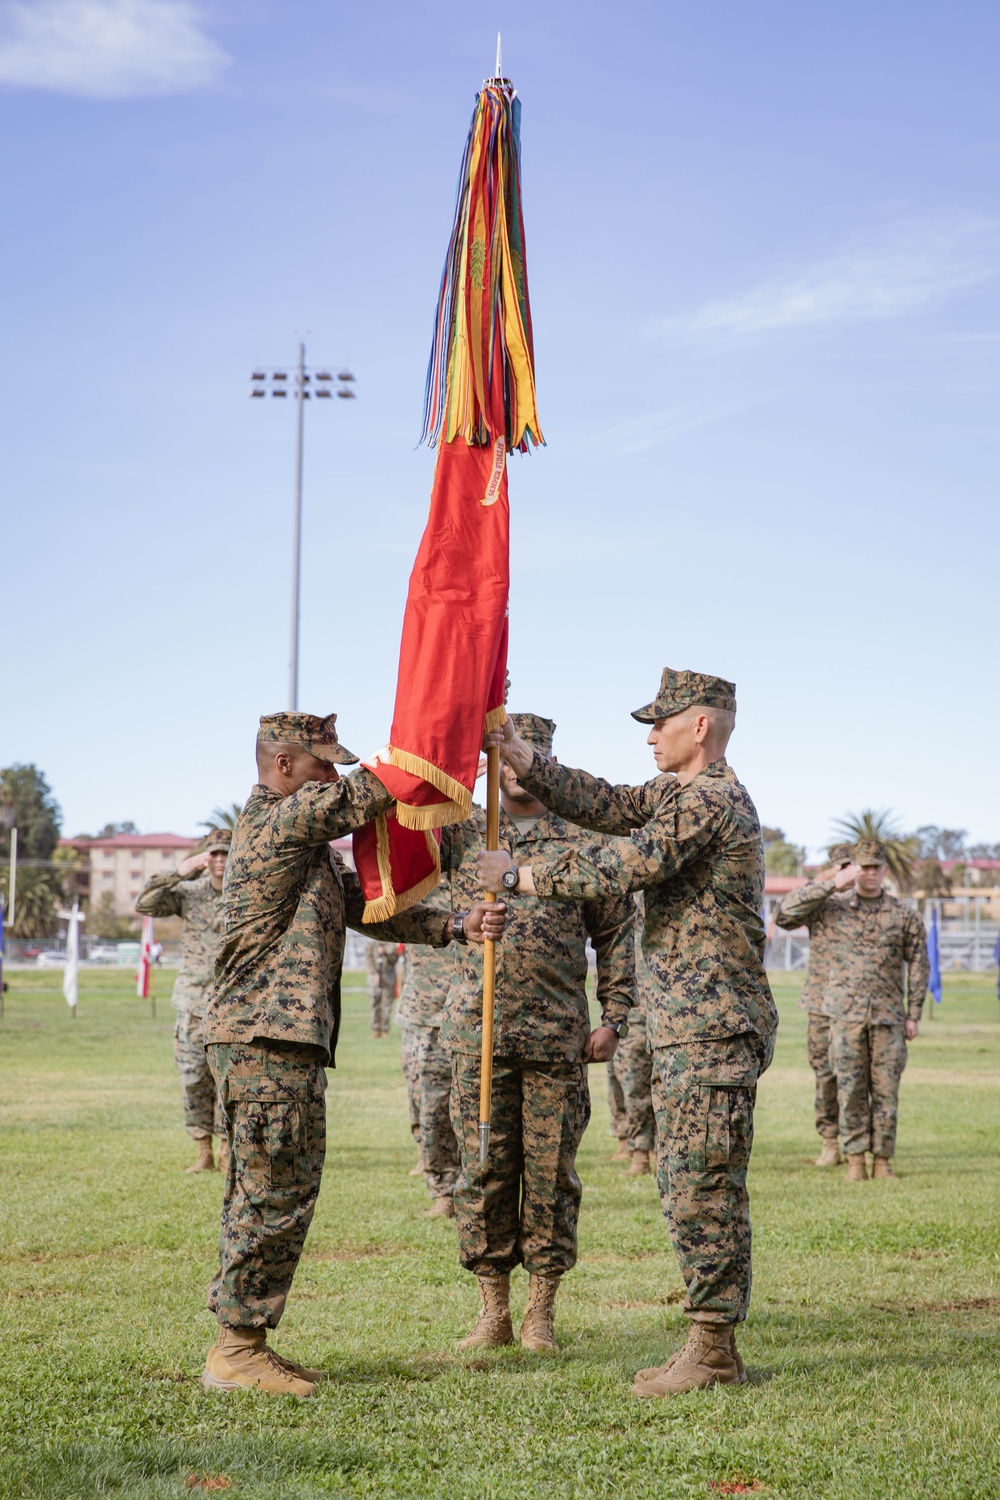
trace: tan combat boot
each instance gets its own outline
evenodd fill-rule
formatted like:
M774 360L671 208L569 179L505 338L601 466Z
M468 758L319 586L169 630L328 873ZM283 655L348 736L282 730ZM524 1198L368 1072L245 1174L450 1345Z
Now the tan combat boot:
M522 1347L539 1353L559 1353L559 1348L554 1335L554 1304L559 1285L560 1277L539 1275L531 1273L529 1283L529 1299L519 1335Z
M455 1217L454 1201L451 1194L444 1194L433 1199L431 1208L426 1212L426 1217L442 1217L451 1219Z
M481 1303L479 1316L472 1332L456 1346L459 1352L483 1348L501 1347L514 1343L514 1337L509 1308L510 1274L496 1276L478 1276L478 1281Z
M824 1167L838 1166L842 1164L842 1159L837 1138L823 1138L823 1142L820 1155L813 1164L818 1167Z
M643 1150L631 1152L631 1163L625 1175L629 1177L636 1177L642 1175L650 1175L652 1170L653 1153Z
M268 1394L293 1395L299 1399L314 1396L316 1383L299 1375L291 1364L280 1359L266 1345L266 1331L262 1328L230 1328L220 1325L217 1343L210 1349L202 1377L202 1385L206 1390L226 1392L255 1386Z
M684 1349L658 1370L642 1371L638 1373L631 1389L632 1393L645 1397L664 1397L697 1389L706 1389L718 1384L742 1384L740 1366L737 1362L734 1333L731 1325L723 1323L693 1323Z
M739 1384L749 1383L744 1363L737 1347L735 1336L735 1325L730 1325L730 1350L734 1360ZM678 1360L684 1350L676 1352L664 1365L657 1367L652 1367L638 1371L635 1377L636 1382L647 1381L664 1373Z
M621 1139L618 1143L617 1150L610 1159L613 1161L626 1161L630 1160L632 1154L625 1139Z
M868 1177L865 1153L849 1153L847 1157L847 1167L846 1180L850 1182L867 1181Z
M872 1178L887 1178L896 1179L896 1175L893 1169L890 1158L879 1156L873 1156L873 1163Z
M195 1163L184 1169L187 1174L192 1174L216 1170L212 1152L212 1141L210 1137L199 1138L196 1143L198 1153Z

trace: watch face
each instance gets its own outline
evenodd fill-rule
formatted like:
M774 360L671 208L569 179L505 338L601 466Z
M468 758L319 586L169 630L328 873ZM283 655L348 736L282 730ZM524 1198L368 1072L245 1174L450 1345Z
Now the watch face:
M519 876L517 870L507 870L502 875L501 880L503 887L508 890L514 890L518 883Z

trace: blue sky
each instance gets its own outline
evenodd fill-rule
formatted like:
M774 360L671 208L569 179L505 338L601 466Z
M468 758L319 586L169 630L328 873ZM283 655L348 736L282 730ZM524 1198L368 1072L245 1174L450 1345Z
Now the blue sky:
M353 367L360 399L308 411L301 705L338 713L345 743L366 754L387 739L405 586L426 511L432 456L416 448L431 321L471 103L503 26L505 67L522 97L525 213L544 451L513 461L512 707L555 717L560 758L627 781L650 775L649 751L627 711L652 695L664 663L736 679L741 713L729 756L768 821L814 849L847 809L892 807L905 826L934 821L997 840L997 406L1000 341L1000 130L994 78L1000 11L973 3L672 3L342 4L337 0L25 0L0 4L0 96L5 354L0 369L4 656L0 764L34 760L49 774L71 834L116 818L180 832L250 789L256 716L286 706L293 410L246 399L253 365L291 363L302 332L314 363Z

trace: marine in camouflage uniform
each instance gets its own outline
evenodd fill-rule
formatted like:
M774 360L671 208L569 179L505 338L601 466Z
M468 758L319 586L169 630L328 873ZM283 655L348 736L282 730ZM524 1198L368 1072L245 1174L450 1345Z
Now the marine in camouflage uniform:
M388 1037L392 1008L395 997L396 974L399 957L398 944L386 942L369 941L366 947L366 962L368 973L368 989L371 1006L371 1022L372 1032L375 1037Z
M231 1151L221 1223L220 1265L207 1300L220 1325L219 1340L210 1352L202 1382L214 1390L256 1383L266 1390L311 1395L319 1373L281 1360L265 1344L266 1331L279 1323L316 1204L325 1152L325 1067L334 1058L340 1019L340 989L346 924L360 930L364 903L358 880L328 844L389 809L392 799L379 779L365 768L339 780L334 766L357 761L338 741L334 719L290 712L261 718L257 749L260 776L236 825L226 876L223 943L204 1021L210 1062L221 1096ZM451 940L451 918L417 905L391 921L364 927L365 934L384 941L416 941L441 946Z
M404 954L404 979L396 1011L396 1021L402 1025L409 1052L408 1089L415 1099L420 1162L433 1203L431 1215L453 1217L453 1191L459 1172L460 1153L450 1116L451 1056L441 1045L440 1032L444 1009L455 967L453 947L441 950L419 945L407 945ZM424 905L450 913L451 897L447 880L443 880L425 900Z
M648 1175L655 1157L655 1118L652 1097L652 1057L646 1025L647 983L642 947L642 930L644 919L642 893L635 895L636 913L636 973L637 1003L629 1013L627 1035L621 1042L608 1068L613 1070L623 1099L625 1130L624 1142L630 1163L627 1176Z
M918 911L880 888L885 872L884 849L876 841L864 841L855 847L851 870L802 886L781 907L788 925L806 924L819 935L828 960L819 1005L830 1022L830 1056L837 1079L840 1127L851 1181L867 1178L866 1152L874 1155L874 1176L894 1176L890 1161L895 1153L899 1085L907 1058L907 1035L916 1036L929 978L926 933ZM837 889L836 881L856 872L856 889ZM874 895L866 894L865 871L872 872Z
M442 1027L441 1041L453 1056L452 1118L461 1149L461 1173L454 1194L461 1264L478 1277L482 1309L474 1331L459 1347L491 1346L513 1341L508 1299L510 1272L522 1263L530 1274L529 1301L519 1339L525 1348L554 1351L553 1306L560 1278L575 1265L582 1188L574 1166L577 1150L591 1113L586 1063L591 1030L587 994L587 937L597 954L597 997L607 1022L624 1022L635 999L633 909L629 899L605 895L553 905L529 897L510 902L504 942L497 954L492 1109L488 1163L479 1165L483 960L479 950L460 950ZM502 773L499 843L515 860L554 859L579 847L581 832L524 796L515 779ZM476 857L485 846L485 814L478 809L469 820L442 830L441 862L457 905L482 888L476 873ZM555 724L536 715L514 715L519 732L549 749Z
M693 1323L686 1347L659 1369L640 1371L632 1391L650 1397L744 1378L733 1329L746 1315L751 1289L751 1231L746 1179L752 1144L757 1081L772 1059L777 1016L763 964L764 848L756 809L723 755L735 718L735 687L721 678L665 668L657 698L632 716L653 727L648 740L663 773L641 786L615 786L581 771L569 770L509 739L500 749L525 787L557 814L610 837L552 858L525 861L515 890L531 889L544 900L575 900L645 891L643 950L649 981L648 1025L653 1057L652 1087L657 1129L657 1175L663 1210L687 1290L684 1310ZM488 855L480 863L480 877L498 879Z
M172 995L172 1005L178 1013L174 1033L174 1058L182 1085L184 1122L190 1136L199 1144L196 1162L185 1170L190 1173L216 1169L212 1153L212 1133L225 1140L225 1128L205 1047L204 1018L208 992L213 982L216 958L222 941L222 880L205 868L212 855L228 855L232 831L219 829L197 844L177 871L151 877L136 903L136 912L156 918L180 917L183 921L181 962Z
M800 1006L808 1011L807 1032L807 1056L815 1077L814 1114L815 1126L823 1142L821 1153L815 1164L822 1167L839 1165L841 1160L838 1143L838 1121L837 1080L830 1057L830 1020L820 1008L829 962L829 954L825 928L821 922L801 922L795 918L794 893L790 893L777 908L774 919L778 926L791 931L803 924L808 928L810 940L808 973L799 1000ZM851 845L839 844L829 848L829 860L835 871L851 863ZM788 916L789 903L792 903L793 919Z

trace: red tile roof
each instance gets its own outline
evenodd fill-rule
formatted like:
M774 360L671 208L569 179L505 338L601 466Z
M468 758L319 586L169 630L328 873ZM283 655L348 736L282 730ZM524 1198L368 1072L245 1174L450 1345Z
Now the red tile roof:
M93 839L80 837L59 839L60 846L83 850L95 848L100 849L133 848L189 849L198 841L194 838L167 832L141 835L118 834L107 838Z

